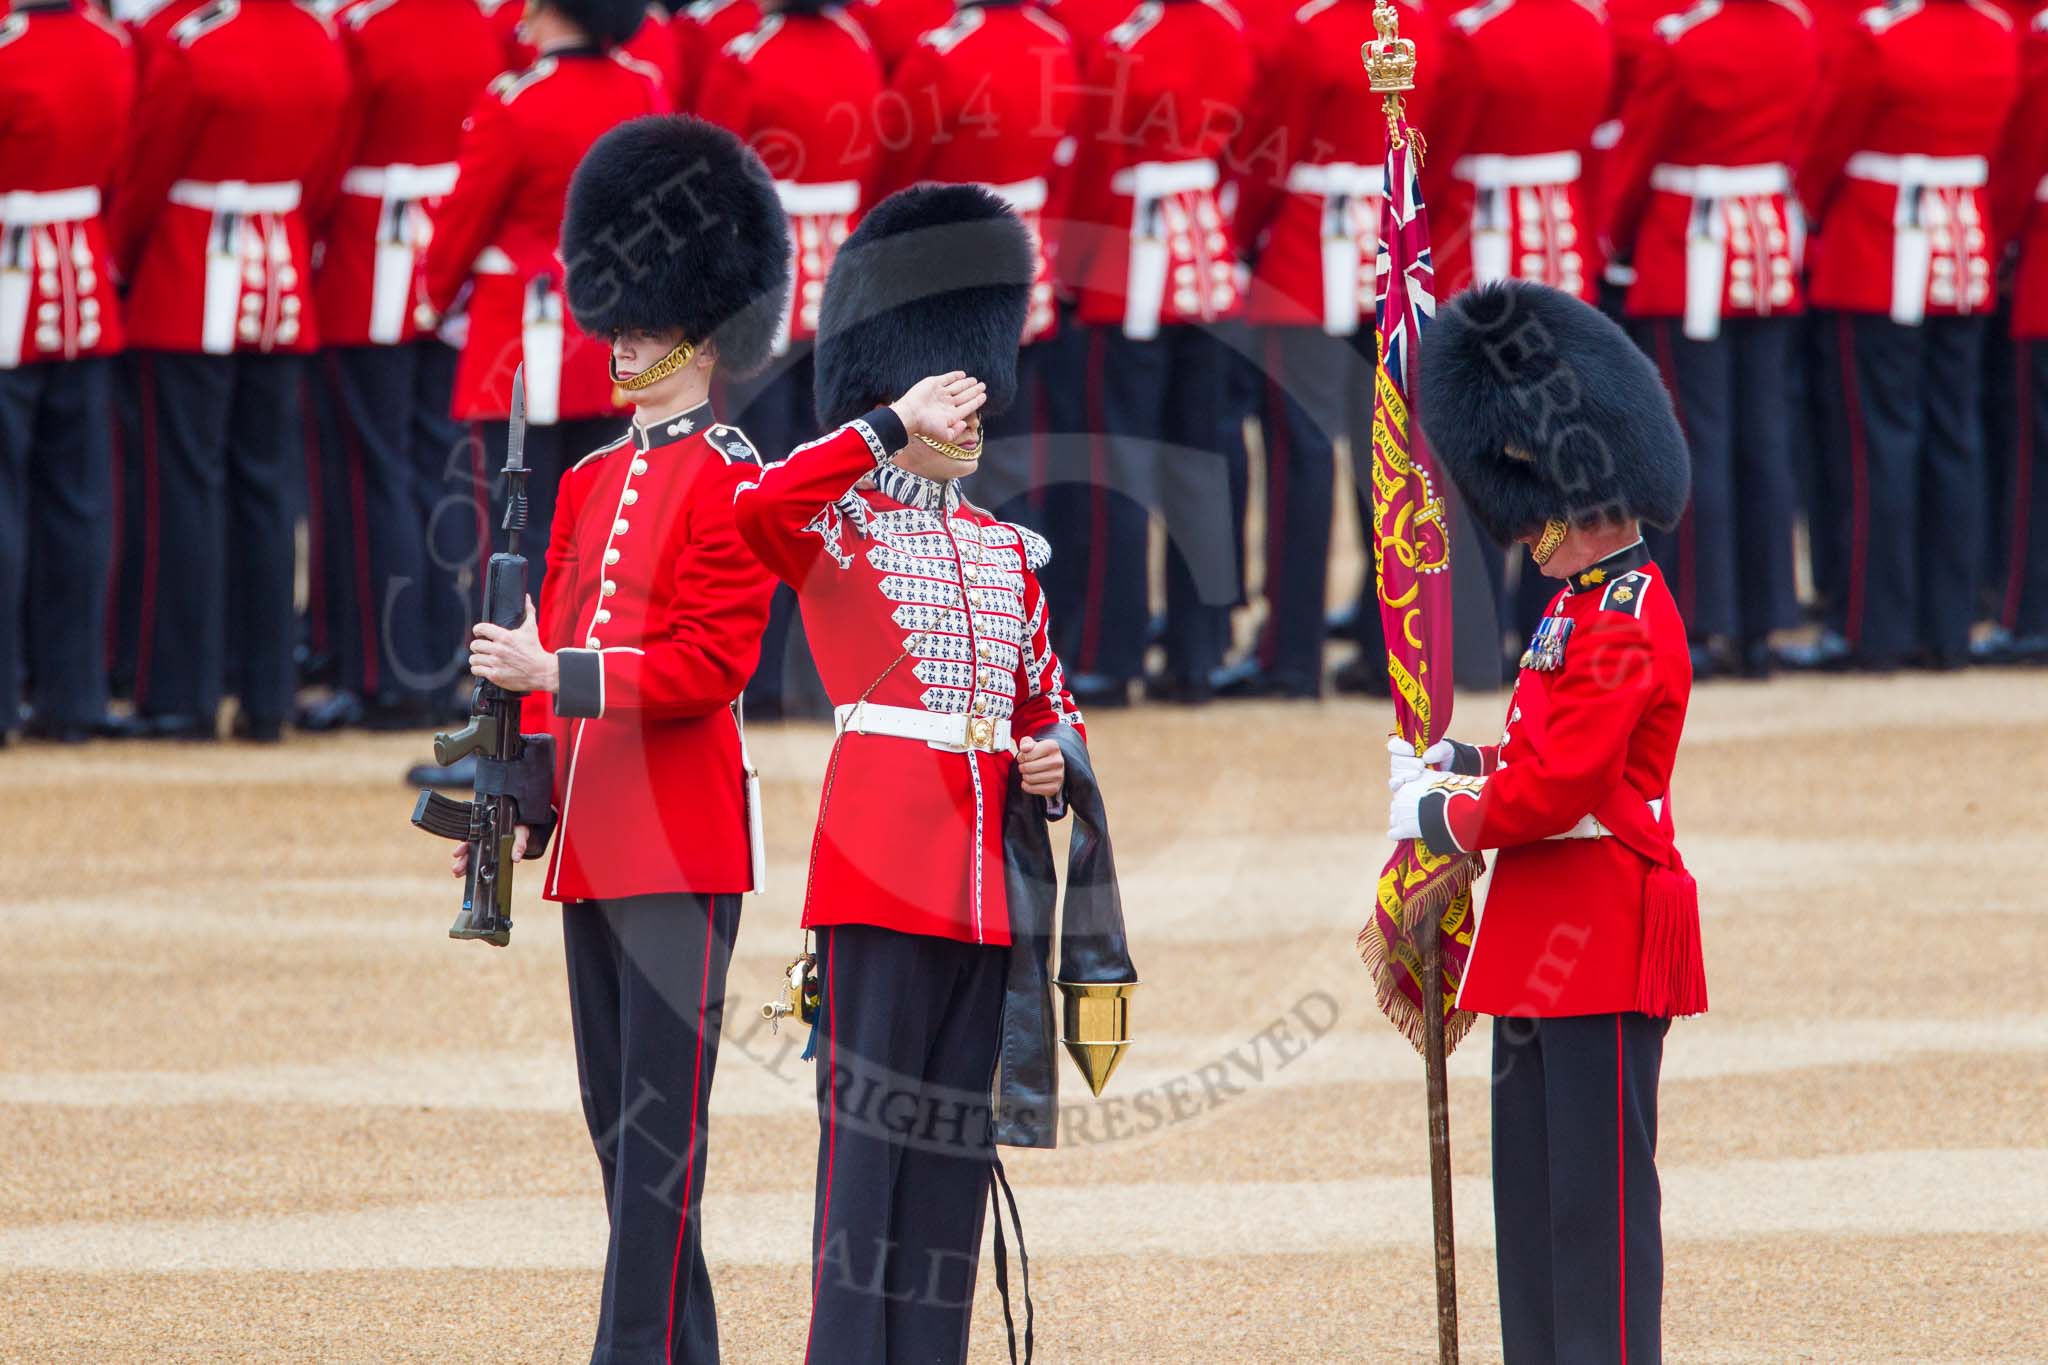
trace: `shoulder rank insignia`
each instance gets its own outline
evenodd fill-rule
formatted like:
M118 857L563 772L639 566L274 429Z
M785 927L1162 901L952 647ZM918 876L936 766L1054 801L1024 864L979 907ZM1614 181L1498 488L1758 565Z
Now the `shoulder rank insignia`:
M1573 618L1559 616L1546 616L1540 622L1520 660L1520 668L1538 671L1555 671L1563 665L1566 644L1574 624Z
M1651 580L1647 575L1638 571L1625 574L1613 580L1602 594L1600 609L1620 612L1639 619Z
M762 463L758 450L740 428L717 423L706 431L706 439L726 457L728 461L758 465Z

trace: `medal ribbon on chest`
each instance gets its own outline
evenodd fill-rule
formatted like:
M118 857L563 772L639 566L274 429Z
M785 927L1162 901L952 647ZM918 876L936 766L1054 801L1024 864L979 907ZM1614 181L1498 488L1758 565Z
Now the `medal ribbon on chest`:
M1573 618L1558 616L1546 616L1539 624L1520 660L1520 668L1541 671L1555 671L1562 666L1566 644L1574 623Z

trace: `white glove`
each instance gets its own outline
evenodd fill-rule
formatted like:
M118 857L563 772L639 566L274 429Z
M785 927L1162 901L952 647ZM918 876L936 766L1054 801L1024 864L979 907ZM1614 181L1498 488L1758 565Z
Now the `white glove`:
M1390 757L1389 791L1395 791L1424 775L1426 770L1442 772L1450 770L1455 757L1455 747L1448 739L1441 739L1430 745L1421 756L1416 755L1410 742L1396 735L1389 737L1387 746Z
M1419 803L1431 788L1433 779L1430 775L1424 774L1395 789L1390 804L1388 838L1396 842L1422 837L1422 830L1419 821Z

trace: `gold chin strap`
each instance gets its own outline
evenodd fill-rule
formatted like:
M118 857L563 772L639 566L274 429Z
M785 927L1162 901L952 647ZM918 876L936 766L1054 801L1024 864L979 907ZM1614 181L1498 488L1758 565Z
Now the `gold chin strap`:
M643 390L677 373L691 362L695 354L694 345L684 340L662 358L646 369L627 379L619 379L616 370L616 357L611 358L608 362L612 379L618 388L627 392Z
M1568 522L1553 518L1547 520L1541 537L1531 548L1530 552L1533 562L1540 567L1548 561L1560 546L1569 532Z
M970 451L954 444L926 436L920 433L915 438L947 458L958 462L967 463L978 461L980 454L978 449Z

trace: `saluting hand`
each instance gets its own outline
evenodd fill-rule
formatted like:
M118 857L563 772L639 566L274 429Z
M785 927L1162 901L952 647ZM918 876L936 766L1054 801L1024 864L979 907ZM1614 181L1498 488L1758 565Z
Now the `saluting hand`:
M1018 756L1023 790L1028 794L1044 797L1058 796L1064 783L1064 753L1055 741L1025 737L1018 743Z
M959 370L921 380L890 406L912 436L922 435L937 440L951 442L968 432L968 419L987 402L987 385Z
M469 663L471 674L514 692L556 692L559 688L559 670L557 656L540 644L535 608L529 596L523 623L511 631L486 621L474 626Z

